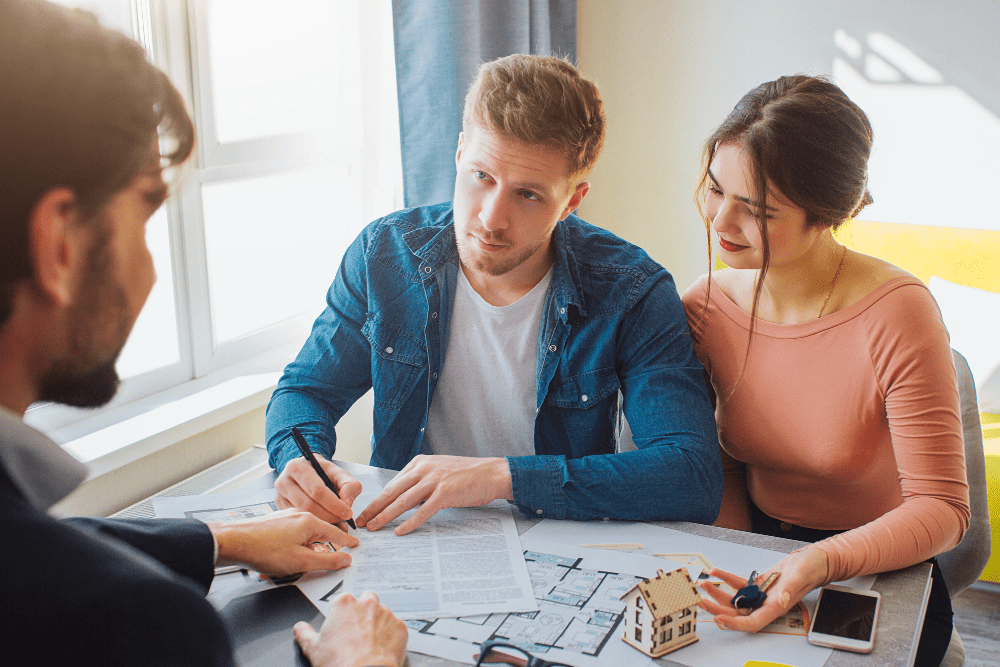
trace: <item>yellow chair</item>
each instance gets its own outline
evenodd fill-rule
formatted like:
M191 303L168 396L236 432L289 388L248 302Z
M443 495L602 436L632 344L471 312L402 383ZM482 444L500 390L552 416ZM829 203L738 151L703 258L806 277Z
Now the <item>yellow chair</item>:
M992 528L992 555L981 577L982 580L1000 583L1000 521L1000 415L981 414L984 433L984 447L988 493L990 501L989 515Z

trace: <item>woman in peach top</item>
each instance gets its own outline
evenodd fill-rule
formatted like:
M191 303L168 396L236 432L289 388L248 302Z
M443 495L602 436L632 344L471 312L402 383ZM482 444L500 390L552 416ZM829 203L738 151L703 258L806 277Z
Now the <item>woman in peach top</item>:
M761 576L781 572L764 605L746 616L738 614L725 595L708 585L703 606L722 628L755 632L785 612L808 592L830 582L909 566L929 559L959 543L970 519L958 394L948 336L932 296L919 280L886 262L848 250L831 233L872 201L867 189L867 163L873 136L867 117L839 88L824 79L799 75L766 83L747 93L706 143L699 202L710 238L716 235L725 269L701 277L683 296L697 354L704 363L717 397L717 417L726 475L722 509L716 525L814 542L784 558ZM951 605L940 571L934 561L934 584L916 665L939 665L951 636ZM718 575L738 589L746 580L722 571Z

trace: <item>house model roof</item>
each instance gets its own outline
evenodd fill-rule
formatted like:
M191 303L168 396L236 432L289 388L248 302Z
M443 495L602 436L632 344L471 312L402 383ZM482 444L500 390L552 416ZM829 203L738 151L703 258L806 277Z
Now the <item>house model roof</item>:
M658 569L656 576L639 582L621 597L622 600L637 589L644 598L654 617L658 619L699 603L701 598L686 569L682 568L667 572Z

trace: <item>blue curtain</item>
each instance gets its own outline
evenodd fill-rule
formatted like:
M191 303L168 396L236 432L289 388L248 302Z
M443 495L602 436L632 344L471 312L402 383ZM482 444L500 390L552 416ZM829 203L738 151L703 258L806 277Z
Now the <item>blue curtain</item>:
M411 207L447 201L453 197L455 173L454 161L465 95L481 63L514 53L526 53L564 56L576 62L576 0L393 0L393 20L405 205Z

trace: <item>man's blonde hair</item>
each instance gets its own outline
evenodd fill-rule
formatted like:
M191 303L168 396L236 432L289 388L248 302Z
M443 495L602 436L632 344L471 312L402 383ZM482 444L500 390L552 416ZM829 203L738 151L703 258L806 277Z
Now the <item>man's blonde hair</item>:
M605 120L602 100L595 84L586 78L567 60L554 57L516 54L483 63L466 97L463 118L463 130L467 135L476 127L527 143L551 146L563 152L569 163L571 177L587 175L596 162L604 142Z

